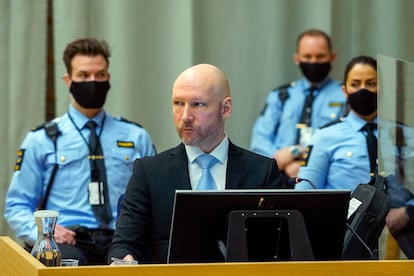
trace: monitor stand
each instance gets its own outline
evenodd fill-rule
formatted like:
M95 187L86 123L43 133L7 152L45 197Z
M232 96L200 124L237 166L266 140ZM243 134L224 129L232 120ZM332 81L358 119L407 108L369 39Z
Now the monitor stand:
M313 253L302 214L296 210L239 210L230 212L228 216L226 244L224 245L222 241L219 241L219 248L227 262L248 261L274 261L297 260L314 260Z

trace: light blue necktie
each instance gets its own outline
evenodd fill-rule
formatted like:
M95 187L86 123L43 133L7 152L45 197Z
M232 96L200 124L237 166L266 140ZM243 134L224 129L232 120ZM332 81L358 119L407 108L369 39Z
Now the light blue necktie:
M202 174L197 186L197 190L217 190L216 185L210 171L210 168L219 160L214 157L214 156L207 154L202 154L195 160L200 166L202 169Z

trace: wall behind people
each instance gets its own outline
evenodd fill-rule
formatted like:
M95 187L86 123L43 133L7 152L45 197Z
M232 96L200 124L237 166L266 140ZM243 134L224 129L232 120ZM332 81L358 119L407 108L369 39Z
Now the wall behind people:
M0 0L0 113L0 215L0 235L13 235L3 217L5 201L5 196L9 183L16 159L17 150L26 132L44 120L46 89L45 91L46 73L46 21L47 1L19 1Z
M171 87L176 75L192 64L207 62L219 66L228 75L233 95L235 99L232 118L227 123L228 132L236 144L248 147L252 123L262 109L269 89L298 78L300 72L292 61L297 35L307 28L320 28L331 35L338 58L334 66L333 75L340 80L344 65L350 57L361 54L373 55L381 54L414 61L414 38L409 30L414 20L409 12L414 10L414 2L409 0L351 0L347 1L321 0L308 1L270 0L253 1L247 0L182 0L178 1L156 0L76 0L70 1L34 0L0 0L0 78L1 140L0 173L1 177L0 192L4 194L9 182L19 144L27 130L45 121L46 67L46 34L48 19L53 28L56 115L64 114L70 101L69 94L61 79L65 71L60 56L66 44L76 38L88 36L104 39L108 42L113 54L111 61L111 88L107 101L107 111L114 115L121 114L131 120L141 123L150 133L159 151L177 144L178 138L171 122ZM0 234L11 234L1 216L0 221ZM3 215L4 198L0 197L0 210ZM51 18L47 17L48 6L52 5Z

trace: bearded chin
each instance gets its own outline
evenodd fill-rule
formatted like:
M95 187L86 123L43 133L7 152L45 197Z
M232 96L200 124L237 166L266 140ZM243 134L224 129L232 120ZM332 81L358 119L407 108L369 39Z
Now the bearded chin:
M186 145L193 146L195 143L197 138L195 137L186 137L180 130L179 132L179 136L181 140L182 143Z
M181 142L186 145L191 145L191 140L187 138L185 138L181 135L180 134Z
M198 145L198 141L197 137L185 138L187 137L181 137L181 140L183 144L191 146L195 146Z
M205 129L197 128L193 128L194 131L193 131L191 135L186 134L185 131L179 131L179 136L183 144L191 146L202 147L211 143L210 139L213 139L218 136L218 129L212 127L210 128Z

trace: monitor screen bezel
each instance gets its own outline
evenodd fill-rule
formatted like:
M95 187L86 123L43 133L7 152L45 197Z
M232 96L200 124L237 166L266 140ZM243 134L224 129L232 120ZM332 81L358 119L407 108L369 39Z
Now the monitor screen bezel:
M316 260L336 260L341 258L344 234L351 190L286 190L241 190L207 191L177 190L175 196L168 250L168 263L218 262L225 261L217 257L217 252L212 253L212 245L222 233L228 213L237 210L297 210L303 215L314 255Z

